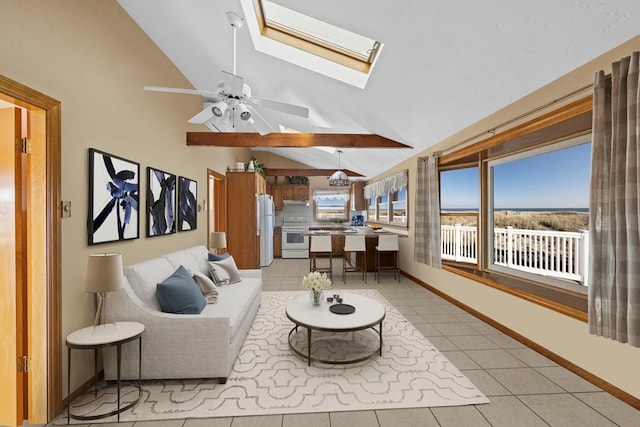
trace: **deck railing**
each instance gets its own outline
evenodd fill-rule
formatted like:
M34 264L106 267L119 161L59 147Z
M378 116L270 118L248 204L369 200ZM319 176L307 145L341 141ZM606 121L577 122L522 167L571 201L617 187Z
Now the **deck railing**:
M589 235L587 230L580 230L576 232L564 232L507 228L494 228L493 257L494 264L535 274L575 281L585 286L588 284L588 243ZM460 262L477 263L477 227L457 225L452 226L441 225L442 259Z

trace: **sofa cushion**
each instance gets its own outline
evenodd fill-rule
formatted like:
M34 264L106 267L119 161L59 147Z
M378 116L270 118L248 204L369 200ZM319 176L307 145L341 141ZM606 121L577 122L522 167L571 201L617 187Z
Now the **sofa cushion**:
M218 296L218 291L217 287L213 281L206 275L202 273L198 272L190 272L194 280L199 286L208 304L213 304L217 302Z
M159 257L131 265L124 269L124 273L128 280L133 290L143 303L153 310L160 311L160 306L156 297L156 291L157 283L163 280L172 274L176 269L165 257Z
M184 266L180 266L174 273L158 284L156 294L162 312L181 314L197 314L201 313L207 303L198 285Z
M188 271L194 272L198 271L206 274L206 270L202 272L200 266L195 257L192 249L186 249L163 255L170 262L172 266L176 269L180 266L184 266Z
M237 267L234 260L233 256L229 256L229 257L219 261L209 261L209 271L215 283L216 278L220 281L224 281L224 279L228 277L228 284L232 284L241 281L241 277Z

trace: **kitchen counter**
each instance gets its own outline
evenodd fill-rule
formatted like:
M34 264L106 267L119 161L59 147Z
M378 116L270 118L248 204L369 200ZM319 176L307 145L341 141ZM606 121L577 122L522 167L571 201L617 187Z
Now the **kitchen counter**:
M309 236L332 236L332 255L341 257L343 256L344 236L355 235L364 235L366 244L366 255L365 259L366 265L366 270L370 272L375 271L375 256L376 252L375 248L378 243L378 236L381 234L393 234L392 230L383 228L382 231L375 231L369 227L365 226L344 227L336 226L310 226L308 230L302 233ZM383 253L381 256L381 264L386 265L392 262L392 253ZM362 262L361 257L356 257L356 263L359 268ZM406 235L398 234L401 237L407 237Z

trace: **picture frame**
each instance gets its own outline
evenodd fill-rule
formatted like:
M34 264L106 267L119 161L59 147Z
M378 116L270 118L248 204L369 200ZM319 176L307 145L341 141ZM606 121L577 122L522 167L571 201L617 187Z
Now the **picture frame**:
M178 203L177 209L178 217L178 231L188 231L197 229L197 214L198 210L197 205L197 181L181 176L178 178L178 195L177 199Z
M88 150L89 158L88 213L87 224L89 245L135 239L139 239L139 187L140 165L136 162L92 148Z
M177 183L175 175L153 167L147 167L146 217L147 215L146 237L153 237L175 233L177 220L176 215L176 205Z

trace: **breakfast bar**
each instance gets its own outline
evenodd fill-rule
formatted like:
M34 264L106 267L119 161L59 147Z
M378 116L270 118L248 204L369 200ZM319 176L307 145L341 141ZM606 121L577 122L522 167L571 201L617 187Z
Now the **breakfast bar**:
M333 256L341 256L344 245L344 237L350 235L364 235L366 246L366 272L375 272L375 248L378 244L378 237L382 234L394 234L390 230L383 228L379 230L374 230L369 227L345 227L337 226L333 227L321 226L310 226L308 231L303 234L310 236L319 235L330 235L332 238ZM392 254L382 254L380 262L384 264L392 262ZM362 261L359 257L356 261L356 266L360 267ZM407 237L403 235L398 235L401 237Z

